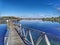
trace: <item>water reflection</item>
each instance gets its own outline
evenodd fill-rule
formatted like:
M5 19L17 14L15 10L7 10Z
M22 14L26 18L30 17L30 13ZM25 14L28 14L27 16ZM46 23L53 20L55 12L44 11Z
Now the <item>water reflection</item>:
M31 28L39 30L47 33L51 33L52 34L60 37L60 23L56 22L47 21L37 20L31 20L33 21L29 20L22 20L20 23L25 26Z
M41 20L44 21L49 21L53 23L55 22L60 23L60 21L50 20Z

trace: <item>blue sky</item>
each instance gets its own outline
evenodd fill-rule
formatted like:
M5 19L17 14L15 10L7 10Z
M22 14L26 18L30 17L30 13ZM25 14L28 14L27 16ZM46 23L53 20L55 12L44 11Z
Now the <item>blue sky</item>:
M40 17L38 18L45 17L50 17L54 16L52 17L60 16L60 0L0 0L0 15L3 16L11 16L24 17Z

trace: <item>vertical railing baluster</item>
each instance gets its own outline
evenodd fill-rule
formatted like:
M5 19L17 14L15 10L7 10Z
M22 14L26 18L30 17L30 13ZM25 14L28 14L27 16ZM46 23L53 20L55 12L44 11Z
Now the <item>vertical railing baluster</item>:
M22 36L22 27L20 23L20 32Z
M47 45L51 45L46 34L45 35L45 40L47 44Z
M33 45L34 45L34 42L30 31L29 29L29 34L32 44Z
M24 37L25 35L25 31L23 27L23 31L22 29L23 33Z
M25 37L27 38L29 31L27 29Z

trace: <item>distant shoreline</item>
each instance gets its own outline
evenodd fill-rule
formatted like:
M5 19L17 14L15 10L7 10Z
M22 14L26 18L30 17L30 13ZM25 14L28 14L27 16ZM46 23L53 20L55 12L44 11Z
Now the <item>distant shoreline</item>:
M40 20L47 21L58 22L60 23L60 15L59 17L55 17L47 18L22 18L10 16L4 16L0 18L0 24L5 23L6 23L6 20L18 21L23 20Z

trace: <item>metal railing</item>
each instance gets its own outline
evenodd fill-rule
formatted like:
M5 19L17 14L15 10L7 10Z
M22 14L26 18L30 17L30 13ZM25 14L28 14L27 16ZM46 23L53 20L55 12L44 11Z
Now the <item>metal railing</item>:
M17 26L16 26L16 23L15 26L17 27L15 28L16 30L19 33L20 37L22 37L23 41L25 42L25 44L27 44L30 45L31 44L31 45L39 45L39 44L42 41L43 38L45 38L45 40L47 45L51 45L49 40L45 32L42 32L43 31L35 30L35 29L31 29L31 28L24 27L21 24L19 25L18 23ZM34 35L36 35L36 36L38 37L38 39L34 39ZM39 35L37 36L37 34ZM35 33L35 34L34 33ZM39 34L38 34L39 33Z
M33 29L21 25L21 24L17 24L16 29L17 31L20 34L20 36L24 37L23 41L25 40L25 42L27 42L28 43L28 45L31 44L31 45L60 45L59 41L60 42L60 37L58 37L48 33L45 33L45 32L39 30ZM27 42L27 41L29 41ZM16 24L15 24L16 25ZM28 42L29 42L29 43Z

